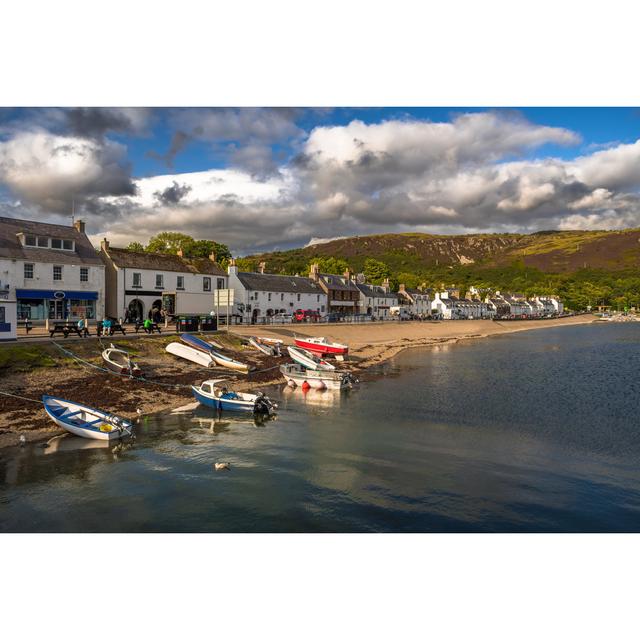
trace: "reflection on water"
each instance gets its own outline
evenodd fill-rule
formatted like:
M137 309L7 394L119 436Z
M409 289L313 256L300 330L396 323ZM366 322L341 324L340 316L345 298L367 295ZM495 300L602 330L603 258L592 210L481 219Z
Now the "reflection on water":
M285 386L267 391L281 406L275 420L239 414L220 414L199 406L139 421L136 442L120 448L74 437L54 438L46 449L36 445L0 453L0 531L640 531L640 431L636 425L640 326L622 325L587 326L528 332L479 341L404 352L355 389L345 392L293 389ZM215 473L215 462L229 462L230 472Z

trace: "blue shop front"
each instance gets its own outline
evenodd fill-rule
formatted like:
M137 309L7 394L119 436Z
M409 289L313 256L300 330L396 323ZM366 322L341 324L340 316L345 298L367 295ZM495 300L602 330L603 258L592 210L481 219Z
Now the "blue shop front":
M18 320L72 319L79 318L83 316L89 319L96 319L96 306L98 298L98 292L86 291L23 289L16 289L17 309Z

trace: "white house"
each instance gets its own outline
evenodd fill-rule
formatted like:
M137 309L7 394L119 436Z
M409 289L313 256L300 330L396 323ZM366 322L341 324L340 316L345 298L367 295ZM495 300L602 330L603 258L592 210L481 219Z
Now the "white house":
M234 290L234 314L242 317L243 322L250 323L261 322L278 314L293 314L299 311L311 313L322 318L327 312L327 296L320 284L307 277L270 274L264 273L265 264L261 264L261 273L240 272L232 259L228 268L229 289Z
M374 285L356 281L356 285L360 292L360 308L363 313L368 315L377 320L391 320L390 308L398 305L398 296L390 291L388 278L383 285Z
M12 291L16 301L16 313L18 320L40 321L78 318L84 315L90 319L103 316L105 301L105 269L104 264L86 236L84 221L77 221L70 226L1 217L0 222L0 280Z
M17 313L15 293L9 284L0 280L0 341L15 340L17 332Z
M398 291L398 299L401 304L405 305L412 317L424 318L431 314L431 302L430 291L410 288L407 288L404 284L400 284Z
M112 247L105 238L101 243L101 255L106 266L106 315L120 319L128 313L131 319L146 319L153 308L164 309L169 316L180 315L209 315L214 309L214 289L227 289L228 276L217 264L213 255L208 258L188 259L179 254L175 255L135 251Z

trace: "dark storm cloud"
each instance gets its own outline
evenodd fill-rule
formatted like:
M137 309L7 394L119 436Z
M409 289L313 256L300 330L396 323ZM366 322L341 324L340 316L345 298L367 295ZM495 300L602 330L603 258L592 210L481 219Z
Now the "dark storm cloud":
M146 152L148 156L161 162L169 168L173 168L174 159L186 146L191 138L191 136L183 131L176 131L172 137L169 149L165 154L160 154L153 150Z
M178 204L192 189L191 186L184 184L180 185L175 180L172 185L161 191L157 191L153 194L159 204L169 206Z
M81 107L62 110L66 117L67 128L69 133L83 137L101 137L109 132L113 132L125 134L140 133L146 124L149 113L149 109L135 108L112 108L90 107Z

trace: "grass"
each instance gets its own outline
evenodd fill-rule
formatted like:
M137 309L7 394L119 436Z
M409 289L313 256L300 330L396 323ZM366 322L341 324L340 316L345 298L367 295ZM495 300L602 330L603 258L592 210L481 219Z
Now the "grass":
M52 347L48 345L33 344L25 345L13 345L8 345L0 346L0 372L5 373L12 371L27 371L42 367L53 367L59 364L59 357L53 357Z

